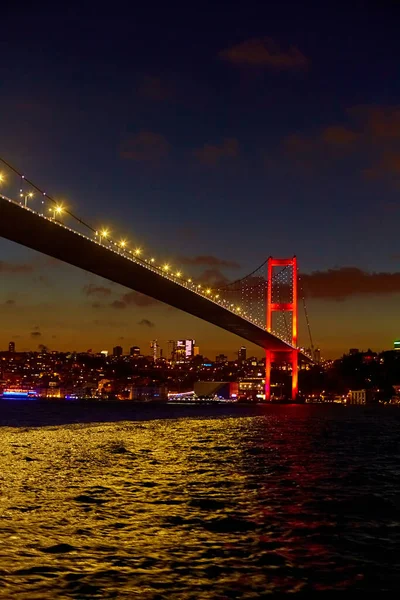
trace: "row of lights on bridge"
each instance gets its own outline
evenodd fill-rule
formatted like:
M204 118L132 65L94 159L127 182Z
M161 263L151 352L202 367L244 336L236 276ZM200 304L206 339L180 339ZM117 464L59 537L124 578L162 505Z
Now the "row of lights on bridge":
M247 319L260 326L263 324L259 320L251 318L246 311L242 311L241 307L220 298L219 294L211 295L212 290L208 288L203 292L201 284L196 284L189 278L185 283L189 284L197 293L205 295L211 299L225 305L225 307L247 318ZM99 243L103 245L102 239L104 239L120 248L124 251L139 258L142 250L138 248L133 251L127 249L127 242L124 240L118 243L109 239L109 231L103 228L100 232L96 231L94 236L99 237ZM170 264L165 264L160 268L165 276L172 276L178 279L182 279L182 273L178 271L172 274ZM56 216L60 216L66 211L65 207L59 204L48 210L52 213L52 217L55 221ZM20 188L20 198L24 200L24 207L28 208L28 201L35 197L33 192L24 193ZM159 269L155 264L155 258L147 259L140 259L153 265ZM4 175L0 173L0 183L5 181ZM46 196L45 191L42 195Z
M127 243L124 239L118 243L111 240L109 240L109 230L104 229L99 232L97 230L94 235L99 238L100 243L102 243L102 239L108 240L111 244L115 244L124 251L136 256L140 258L141 252L140 247L133 251L127 249ZM161 268L165 275L173 276L178 279L181 279L183 275L181 271L172 272L169 264L164 264ZM205 288L205 294L213 300L219 300L219 294L213 295L211 294L212 290L209 288ZM190 278L183 282L190 285L200 291L202 288L201 284L195 284ZM234 303L231 302L230 307L240 314L242 313L242 309L238 306L235 307ZM141 259L151 264L157 268L154 257L149 259L150 260ZM230 303L222 299L219 301L225 304L229 304ZM243 312L244 316L248 316L246 312Z

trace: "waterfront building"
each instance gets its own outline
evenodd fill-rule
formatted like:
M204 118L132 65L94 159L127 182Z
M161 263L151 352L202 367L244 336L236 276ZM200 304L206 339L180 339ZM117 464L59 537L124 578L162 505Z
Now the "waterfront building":
M237 399L238 395L238 390L239 388L238 383L234 382L208 381L196 381L194 384L194 389L195 395L201 398L212 398L216 397L224 399Z
M347 400L347 404L352 404L361 405L366 404L367 396L367 391L364 389L360 390L350 390L348 396Z

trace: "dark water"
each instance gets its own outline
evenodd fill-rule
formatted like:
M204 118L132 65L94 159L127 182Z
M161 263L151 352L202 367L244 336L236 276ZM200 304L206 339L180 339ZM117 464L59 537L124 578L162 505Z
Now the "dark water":
M400 583L400 409L385 407L373 410L362 407L296 406L254 407L139 407L132 405L79 405L0 402L0 598L35 600L53 598L88 598L199 599L262 598L269 592L322 593L326 591L399 591Z

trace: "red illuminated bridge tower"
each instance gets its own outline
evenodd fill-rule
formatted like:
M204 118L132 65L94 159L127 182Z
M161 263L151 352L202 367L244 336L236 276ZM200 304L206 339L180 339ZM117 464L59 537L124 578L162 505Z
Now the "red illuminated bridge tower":
M283 318L286 326L290 327L289 332L291 338L287 341L293 346L293 350L274 351L270 350L266 350L266 367L265 390L266 400L269 400L271 396L271 364L277 362L285 362L291 365L292 369L292 400L296 400L298 393L298 353L297 346L298 324L297 297L297 258L281 259L270 257L268 260L268 269L266 315L267 331L272 332L274 327L274 319L279 316ZM279 284L280 274L285 270L285 278L289 274L289 278L283 286Z

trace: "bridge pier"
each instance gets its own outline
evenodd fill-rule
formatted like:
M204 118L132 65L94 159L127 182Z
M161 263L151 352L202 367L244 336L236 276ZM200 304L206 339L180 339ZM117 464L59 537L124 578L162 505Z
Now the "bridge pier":
M297 298L297 259L295 256L290 259L279 259L271 257L268 258L268 274L266 296L266 323L268 332L272 332L272 321L273 313L279 312L284 313L286 312L291 313L291 344L293 348L291 351L273 351L266 348L265 396L267 401L271 399L271 364L277 360L277 355L291 365L292 371L292 377L291 396L292 400L296 400L298 395L298 353L297 344L298 326L297 321L298 317ZM273 284L274 275L273 271L274 267L291 268L291 275L290 298L286 298L287 301L282 301L280 293L274 293Z
M299 350L295 349L292 352L292 362L291 360L292 368L292 399L294 402L297 398L298 394L298 351Z
M271 352L270 350L266 350L266 360L265 381L265 399L269 401L271 396Z
M295 349L291 351L276 351L266 350L265 388L265 397L268 402L271 398L271 371L272 363L280 363L284 362L288 365L290 365L292 370L291 385L291 400L296 401L298 394L298 350Z

